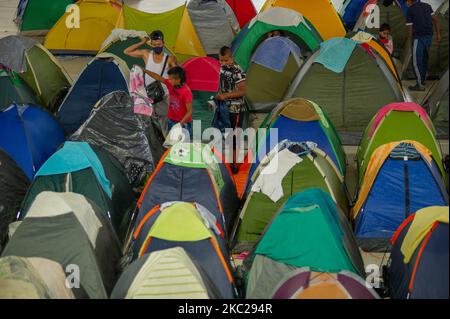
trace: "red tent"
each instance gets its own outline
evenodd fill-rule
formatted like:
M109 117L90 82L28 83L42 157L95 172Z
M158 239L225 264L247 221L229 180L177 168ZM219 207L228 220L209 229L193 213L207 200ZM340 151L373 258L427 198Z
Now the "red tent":
M186 81L188 86L194 91L200 91L217 92L219 87L219 79L220 65L219 61L213 58L209 57L198 57L187 60L183 64L183 68L185 69L186 75L187 80Z
M242 28L252 19L257 15L257 13L253 4L251 0L226 0L227 2L234 12L239 22L240 27Z

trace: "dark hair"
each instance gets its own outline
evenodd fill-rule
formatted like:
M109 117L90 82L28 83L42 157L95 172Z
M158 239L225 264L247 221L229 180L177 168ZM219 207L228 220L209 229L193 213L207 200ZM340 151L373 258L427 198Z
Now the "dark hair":
M390 25L386 23L384 23L380 26L379 31L379 32L388 31L386 30L390 31L391 29Z
M231 48L227 46L223 46L220 50L220 56L232 56L232 52Z
M164 35L162 31L158 30L155 30L151 32L150 37L151 40L160 40L164 41Z
M180 79L181 83L180 83L181 85L185 83L186 79L186 74L183 68L179 66L177 66L170 68L168 71L168 75L172 75L177 77Z

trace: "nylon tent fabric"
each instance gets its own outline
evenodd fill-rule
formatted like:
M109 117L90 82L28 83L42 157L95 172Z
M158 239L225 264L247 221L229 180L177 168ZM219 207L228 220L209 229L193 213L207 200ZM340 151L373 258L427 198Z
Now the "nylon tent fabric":
M120 241L123 241L129 227L133 206L135 202L135 196L126 176L122 171L121 166L117 161L108 154L100 150L93 148L94 151L101 163L112 192L112 198L109 197L99 182L93 170L89 168L72 173L37 176L33 181L23 201L21 206L19 219L23 219L27 214L35 198L43 191L62 192L73 192L84 196L95 204L103 215L110 219L116 233ZM65 162L64 158L62 158L61 167Z
M0 114L0 146L17 164L31 181L38 170L41 166L56 150L65 140L63 132L61 128L53 116L35 106L29 105L12 105Z
M191 203L183 202L176 202L169 206L164 208L159 206L154 207L143 219L138 218L139 223L133 235L133 242L131 246L134 254L134 258L149 253L175 247L181 247L191 256L199 262L210 278L213 278L215 284L219 292L224 298L231 299L235 297L233 278L231 274L228 254L226 250L225 234L219 235L212 229L215 224L206 223L203 215L198 208Z
M181 62L186 60L191 57L202 56L206 56L206 53L201 43L185 5L180 6L163 13L150 13L141 11L124 5L123 10L123 21L119 25L126 29L130 29L147 32L149 34L154 30L161 30L164 34L164 41L169 50L174 53Z
M59 263L66 269L67 266L75 264L80 268L80 288L73 287L74 296L80 296L83 289L90 298L98 299L107 298L110 293L117 278L115 265L121 257L121 253L119 243L107 218L90 202L82 195L71 193L63 193L43 192L37 196L31 207L28 215L17 229L3 252L2 256L37 257L49 259ZM88 219L97 221L98 228L94 230L92 221L88 223Z
M449 73L448 68L447 70L440 80L430 92L424 99L422 103L432 119L436 129L438 138L449 138Z
M364 11L368 2L367 0L352 0L347 3L343 9L343 14L341 14L343 20L345 25L349 30L353 29L353 28L357 22L359 17Z
M4 243L6 242L9 224L14 221L20 208L21 203L25 195L30 184L29 180L22 170L12 158L0 148L0 251L1 251Z
M411 260L407 263L404 262L404 257L401 251L401 247L405 238L409 231L412 224L417 216L421 214L427 214L429 210L446 209L448 216L448 207L429 207L418 211L404 222L398 229L392 241L393 247L390 259L390 266L388 269L388 285L392 299L448 299L449 293L449 287L448 283L449 273L448 242L449 230L448 223L436 221L425 237L417 248Z
M22 36L9 36L0 40L0 47L1 63L9 67L14 71L32 88L39 100L40 104L52 112L56 111L61 101L71 86L71 80L60 64L48 50L38 43ZM3 54L8 50L9 54Z
M102 53L90 62L81 73L78 79L74 84L61 104L57 114L59 120L63 126L66 134L72 134L87 120L92 109L101 98L110 93L116 91L123 91L128 92L129 70L124 61L114 55L107 53Z
M338 14L329 0L318 0L314 1L302 0L267 0L264 5L261 11L267 10L273 7L280 7L292 9L298 12L311 22L324 40L327 40L334 37L342 37L346 34L345 28Z
M48 32L64 14L68 5L73 4L73 0L60 0L56 1L52 0L20 0L17 9L17 15L15 21L18 25L20 32L32 35L43 34Z
M448 195L435 161L423 152L430 152L417 142L403 141L380 146L373 154L362 185L357 202L353 209L352 215L355 225L355 233L358 238L361 248L366 251L384 251L390 247L388 242L400 224L414 212L428 206L443 206L448 205ZM423 189L422 185L427 185L427 189Z
M214 152L208 145L197 143L190 144L184 143L178 143L165 153L146 185L138 202L139 211L138 215L139 219L157 205L170 201L181 201L196 202L207 208L219 221L222 227L227 231L231 229L239 204L236 190L230 169Z
M129 265L118 281L111 296L111 299L216 299L220 299L220 295L212 281L198 263L189 256L183 248L176 247L147 254ZM175 265L177 269L175 274L173 271Z
M20 79L19 75L5 66L0 65L0 111L2 111L10 106L10 105L15 103L20 104L30 104L37 105L39 104L39 100L33 91L24 81Z
M224 8L225 2L218 1L190 0L187 6L188 13L204 49L207 54L219 54L220 48L231 43L234 37L234 31L227 16L227 14Z
M336 274L311 272L307 267L303 267L287 275L285 281L281 283L273 295L271 299L379 299L375 291L366 287L366 282L360 277L350 272L342 271Z
M106 52L107 53L113 54L123 60L127 65L130 70L135 64L145 67L145 64L142 58L135 58L124 54L124 50L130 46L139 43L141 38L129 37L125 40L117 40L112 42L103 48L101 49L100 53ZM147 50L151 50L151 47L147 44L142 45L139 49Z
M379 110L379 114L386 113L380 121L375 121L379 118L376 114L364 132L357 154L359 177L359 183L361 183L370 159L374 151L383 144L407 139L419 142L431 151L433 157L441 171L442 176L446 176L442 162L442 155L440 147L435 137L434 128L429 118L423 118L421 114L423 113L422 109L418 104L401 103L397 109L395 103L385 106ZM408 106L409 104L413 107L412 111L401 110L401 106ZM431 128L426 124L430 122ZM420 112L415 111L417 108Z
M47 34L43 45L52 52L59 54L96 54L101 48L102 44L114 28L118 22L122 7L119 3L114 0L81 0L76 3L80 15L79 28L67 28L66 21L71 19L72 12L68 12L63 15Z
M294 78L302 63L302 59L299 47L292 41L284 37L273 37L266 40L259 45L253 55L247 72L246 87L246 99L248 103L248 107L250 111L265 112L270 112L283 98L289 88L289 84Z
M138 185L146 178L147 174L151 174L156 166L158 159L162 152L162 145L152 145L147 135L146 124L139 115L134 113L132 98L126 92L120 91L116 91L105 96L97 103L86 122L72 135L70 139L76 141L83 141L106 151L117 159L121 164L123 170L126 174L130 183L134 185ZM153 149L159 148L158 152L153 157Z
M235 14L241 28L242 28L257 15L257 12L254 5L251 0L226 0L226 1L231 8Z
M344 132L362 132L381 106L394 102L404 102L404 96L401 85L392 73L385 61L373 51L370 47L360 43L355 48L342 73L335 73L321 64L315 62L321 51L317 51L302 65L285 98L300 97L311 100L320 105L338 130Z
M281 184L283 191L283 197L274 203L265 193L251 191L251 187L248 188L249 192L240 214L234 225L232 236L233 250L237 252L242 252L250 245L256 242L260 237L264 229L275 214L290 197L295 194L309 188L319 188L330 194L334 201L336 201L342 210L347 214L348 210L348 202L342 181L335 170L330 163L331 162L322 151L316 148L315 150L306 150L303 154L299 155L302 161L293 167L283 178ZM280 149L274 149L263 162L255 172L254 176L249 176L249 181L247 185L252 185L257 179L261 171L261 167L265 166L272 159L276 160L275 154ZM298 143L292 143L286 147L293 150L297 154Z
M259 14L244 28L240 32L236 37L232 44L233 53L236 61L244 70L247 70L252 56L258 45L267 37L267 33L271 31L278 30L284 31L290 39L296 43L300 48L303 54L314 51L322 40L320 36L314 28L314 26L299 13L289 9L283 8L272 8Z
M187 2L184 0L174 0L170 1L162 0L123 0L124 4L134 9L145 12L150 13L163 13L172 10L181 6Z

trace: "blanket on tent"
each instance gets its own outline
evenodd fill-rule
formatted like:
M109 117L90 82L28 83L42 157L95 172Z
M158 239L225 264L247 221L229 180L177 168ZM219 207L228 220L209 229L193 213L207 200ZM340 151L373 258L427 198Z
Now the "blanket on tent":
M133 99L134 105L134 113L139 114L150 116L153 114L152 100L148 98L145 86L145 81L144 74L141 68L134 66L130 73L130 93Z
M323 65L328 69L336 73L342 73L355 48L358 43L353 40L345 38L333 38L329 40L320 44L320 54L316 57L314 62L319 63Z

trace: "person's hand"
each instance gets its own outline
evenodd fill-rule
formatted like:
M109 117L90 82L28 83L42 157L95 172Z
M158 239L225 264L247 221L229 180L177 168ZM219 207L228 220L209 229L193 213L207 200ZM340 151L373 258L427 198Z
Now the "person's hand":
M224 101L225 99L225 98L224 94L217 94L216 97L217 100Z
M437 34L436 36L436 40L438 44L439 43L442 41L441 34Z

